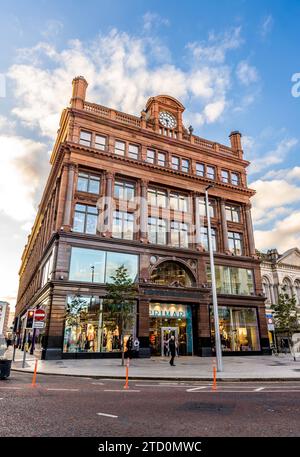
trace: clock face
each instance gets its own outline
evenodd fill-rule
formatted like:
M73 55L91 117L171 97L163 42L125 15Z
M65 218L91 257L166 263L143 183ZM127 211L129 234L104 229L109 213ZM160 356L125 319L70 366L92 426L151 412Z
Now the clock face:
M171 114L165 111L161 111L159 114L159 120L162 125L167 128L171 128L172 129L176 127L177 123L175 117Z

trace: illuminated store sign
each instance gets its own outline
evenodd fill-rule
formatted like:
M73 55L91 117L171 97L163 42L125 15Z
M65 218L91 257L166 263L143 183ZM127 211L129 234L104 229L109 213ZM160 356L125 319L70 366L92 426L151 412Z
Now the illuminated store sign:
M166 304L150 304L149 310L150 312L150 317L159 318L166 318L185 319L186 317L186 306L184 305Z

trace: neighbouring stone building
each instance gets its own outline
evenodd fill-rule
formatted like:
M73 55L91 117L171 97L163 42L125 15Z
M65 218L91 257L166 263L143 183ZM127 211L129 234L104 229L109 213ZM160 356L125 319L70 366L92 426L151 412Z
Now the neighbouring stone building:
M8 302L4 301L0 301L0 336L5 336L7 331L9 318L10 310L10 306Z
M46 328L35 332L34 339L42 348L43 358L120 356L120 332L113 319L108 317L103 302L106 291L105 285L118 266L125 265L131 277L138 285L135 324L127 331L140 339L140 356L163 355L165 341L172 333L178 338L180 354L208 356L214 352L214 337L209 264L206 209L204 203L204 191L209 184L215 185L209 191L213 241L215 256L221 339L224 354L256 354L269 353L269 343L260 271L260 261L256 254L252 229L250 200L255 192L247 187L246 169L249 164L243 157L240 132L230 133L230 147L195 136L192 127L185 128L182 118L184 106L170 95L159 95L150 98L139 117L86 101L87 82L82 76L73 79L73 93L69 107L63 110L51 158L51 169L34 224L22 257L16 315L19 319L20 341L24 342L26 309L40 307L47 312Z
M299 319L300 317L300 250L296 247L288 250L282 254L278 253L277 249L268 250L267 253L260 253L261 262L261 270L263 290L266 297L266 314L268 325L270 343L275 344L274 331L274 327L272 306L278 301L279 294L283 292L288 293L289 296L295 295L299 309Z

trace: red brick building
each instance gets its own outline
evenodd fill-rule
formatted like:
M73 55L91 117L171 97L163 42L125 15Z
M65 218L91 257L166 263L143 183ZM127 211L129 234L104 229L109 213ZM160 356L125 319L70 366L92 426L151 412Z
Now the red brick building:
M58 133L51 157L51 169L33 228L22 257L16 314L20 317L20 331L23 336L25 309L39 307L47 311L47 324L44 331L36 331L35 339L42 345L44 358L113 356L120 353L120 330L102 313L102 300L105 295L105 285L118 266L125 265L130 275L138 284L135 324L128 331L140 340L140 355L163 354L165 341L172 332L178 339L180 354L211 355L214 348L206 216L204 202L204 190L210 183L210 210L214 243L221 340L224 354L255 354L268 353L269 347L259 261L255 254L250 199L255 192L247 187L246 169L250 162L244 160L240 132L230 133L230 147L194 136L192 127L185 128L182 121L183 105L172 97L165 95L151 97L139 117L86 101L87 83L83 77L73 79L73 90L70 106L62 112Z

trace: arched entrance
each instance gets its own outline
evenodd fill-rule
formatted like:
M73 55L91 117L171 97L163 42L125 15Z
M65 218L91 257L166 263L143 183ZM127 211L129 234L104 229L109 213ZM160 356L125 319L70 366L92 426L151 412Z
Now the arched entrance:
M153 267L150 277L151 282L160 286L164 286L167 288L178 288L178 294L174 302L154 301L150 302L150 343L152 355L157 355L168 356L168 340L173 334L177 341L179 355L193 355L192 318L191 304L185 304L181 299L180 289L192 287L196 285L196 280L193 273L185 263L178 261L170 260L166 260Z

